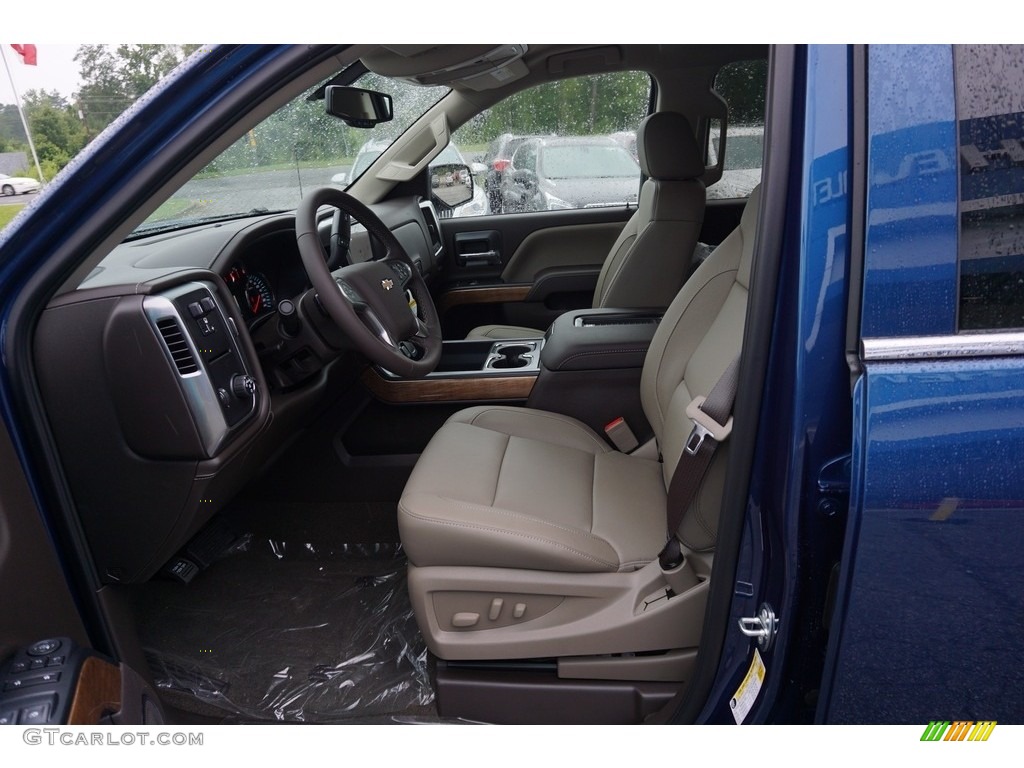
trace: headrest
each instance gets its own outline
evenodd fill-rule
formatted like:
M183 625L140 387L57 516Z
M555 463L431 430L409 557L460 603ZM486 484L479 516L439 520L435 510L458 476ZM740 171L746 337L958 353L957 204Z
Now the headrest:
M637 143L640 166L646 176L659 180L686 180L702 176L705 170L702 152L698 146L690 123L683 114L672 112L657 112L645 118L638 129Z

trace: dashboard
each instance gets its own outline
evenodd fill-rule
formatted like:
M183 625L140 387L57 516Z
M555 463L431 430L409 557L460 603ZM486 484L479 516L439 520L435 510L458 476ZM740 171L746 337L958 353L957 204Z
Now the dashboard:
M327 403L338 380L353 380L366 364L319 305L298 253L293 214L275 214L202 225L130 240L113 249L78 287L54 297L41 316L34 349L43 400L83 526L103 582L128 583L147 580L300 429ZM372 206L428 282L443 260L438 220L430 204L414 196ZM347 258L351 262L373 259L378 249L364 229L353 224ZM319 222L320 241L328 254L335 217L327 215Z

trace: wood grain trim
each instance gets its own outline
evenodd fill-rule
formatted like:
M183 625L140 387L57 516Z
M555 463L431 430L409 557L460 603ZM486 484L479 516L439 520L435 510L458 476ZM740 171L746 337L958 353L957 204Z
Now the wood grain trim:
M479 377L410 380L385 380L374 368L367 368L362 375L362 382L376 398L387 403L401 404L425 402L526 400L531 392L537 376Z
M121 696L122 685L120 668L95 657L89 657L84 661L75 690L68 719L68 725L96 725L104 714L120 711L122 707Z
M516 302L525 300L532 287L530 284L516 284L499 286L463 288L458 288L448 291L441 295L438 301L438 313L443 314L458 305L489 303Z

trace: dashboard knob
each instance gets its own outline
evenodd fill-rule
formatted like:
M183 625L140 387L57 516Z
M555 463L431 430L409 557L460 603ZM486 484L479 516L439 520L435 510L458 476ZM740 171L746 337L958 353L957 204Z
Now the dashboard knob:
M282 299L278 305L278 314L280 322L280 328L283 334L289 337L294 337L301 329L301 322L297 314L295 306L293 302L287 299Z
M231 380L231 391L234 396L239 399L246 399L253 396L256 390L256 382L251 376L243 374L235 374Z

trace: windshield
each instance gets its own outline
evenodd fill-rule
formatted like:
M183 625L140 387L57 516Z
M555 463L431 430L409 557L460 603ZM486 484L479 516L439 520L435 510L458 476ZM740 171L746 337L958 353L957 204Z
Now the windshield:
M308 100L320 86L305 92L250 130L186 183L135 230L135 234L178 228L211 220L296 209L306 189L333 184L348 187L405 130L449 91L446 87L422 87L366 72L353 85L392 94L395 119L370 129L353 128L326 113L324 100Z
M541 162L543 173L547 178L558 179L638 177L640 173L640 168L627 151L619 146L592 144L549 145L543 149Z

